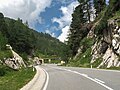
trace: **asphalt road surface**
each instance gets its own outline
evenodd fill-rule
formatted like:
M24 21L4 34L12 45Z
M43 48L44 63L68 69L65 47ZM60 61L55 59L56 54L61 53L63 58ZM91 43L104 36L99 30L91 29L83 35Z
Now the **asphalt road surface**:
M47 77L45 84L43 88L43 90L120 90L120 72L118 71L106 70L90 69L70 67L63 67L59 66L52 64L54 65L48 65L50 64L44 66L40 66L46 71Z

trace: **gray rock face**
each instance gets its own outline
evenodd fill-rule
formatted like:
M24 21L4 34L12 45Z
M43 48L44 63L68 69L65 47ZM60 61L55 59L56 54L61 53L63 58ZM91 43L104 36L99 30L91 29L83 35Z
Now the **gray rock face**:
M10 45L6 45L8 49L10 49L13 55L13 56L14 57L5 59L5 64L14 69L20 69L22 67L26 67L26 66L22 58L23 57L21 57L14 51L13 51L11 46Z
M78 52L73 59L74 61L82 52L83 46L81 46L78 50Z
M92 58L91 63L93 63L97 60L96 59L100 57L100 52L101 42L97 42L93 45L95 46L92 46L92 50L91 55L92 53Z
M93 62L96 61L97 58L101 58L103 59L102 63L98 66L98 68L103 67L103 66L107 68L114 67L119 67L120 65L120 57L119 59L120 55L120 27L118 25L116 20L109 20L108 22L108 26L109 26L108 30L103 30L103 37L93 45L92 50L92 58L91 63L95 63Z
M108 68L115 66L113 67L119 67L120 66L119 63L118 59L119 59L117 55L111 50L113 49L108 48L106 52L103 56L102 59L103 57L103 62L96 68L99 68L103 66L106 66Z

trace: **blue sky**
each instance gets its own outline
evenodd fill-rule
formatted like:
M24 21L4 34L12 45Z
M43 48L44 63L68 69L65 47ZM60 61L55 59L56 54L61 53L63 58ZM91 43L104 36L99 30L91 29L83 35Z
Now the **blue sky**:
M0 12L1 12L6 16L15 19L20 18L24 21L22 22L28 21L30 27L38 31L38 32L42 32L51 34L52 36L57 38L61 41L64 42L64 39L65 41L69 30L69 28L71 21L72 18L71 15L73 12L73 8L75 8L78 4L77 0L0 0Z
M52 20L54 17L61 18L59 17L63 16L62 12L59 10L62 4L58 3L55 4L55 5L45 9L45 11L40 14L40 17L42 17L43 21L44 22L40 23L38 22L36 25L36 30L40 31L41 32L48 32L45 30L48 30L52 33L50 34L55 33L55 37L58 37L60 35L61 31L57 29L59 28L56 28L60 26L59 25L58 23L53 23Z
M71 21L71 17L69 19L70 19L68 24L67 20L66 22L59 19L63 19L61 18L65 16L65 14L63 12L64 9L62 11L61 7L62 8L68 8L69 5L71 5L72 8L74 6L75 8L78 4L77 0L62 0L64 1L57 0L53 0L50 6L51 7L47 7L44 12L40 13L40 15L38 15L42 18L42 22L41 23L37 22L35 26L35 28L37 31L51 34L52 36L57 38L63 42L64 42L65 38L63 37L66 37L66 34L63 36L60 35L64 33L64 31L62 31L65 27L70 25ZM64 26L60 26L60 22L59 21L64 24L64 22L66 23L65 26L63 25ZM74 3L76 4L72 5L70 4ZM73 10L69 10L72 12L73 12ZM70 16L71 16L71 12L70 14L69 12ZM69 29L68 27L67 29Z

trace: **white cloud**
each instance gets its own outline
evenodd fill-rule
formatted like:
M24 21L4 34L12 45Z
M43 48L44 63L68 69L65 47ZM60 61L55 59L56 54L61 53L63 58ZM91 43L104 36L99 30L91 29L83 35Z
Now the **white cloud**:
M75 0L53 0L59 3L62 3L62 4L66 5L66 4L69 4L75 1ZM76 1L77 1L77 0Z
M67 41L67 37L69 28L69 26L67 26L62 29L62 33L58 38L59 40L63 42L66 41Z
M46 32L44 33L47 33L51 35L52 37L56 37L55 34L56 33L53 33L49 30L48 29L44 31Z
M51 26L50 29L52 31L58 31L59 29L58 30L57 26Z
M63 30L62 31L62 33L58 38L59 40L63 42L66 38L67 37L67 33L69 29L68 30L68 25L69 27L72 20L72 16L71 15L73 12L74 8L78 5L80 4L76 1L75 1L73 2L72 3L65 7L62 6L60 9L62 12L63 16L59 18L54 17L52 20L53 24L55 22L59 24L59 29ZM64 29L64 27L65 27L65 28ZM64 30L65 30L65 31L64 32Z
M59 36L59 40L62 41L64 41L67 35L66 31L71 22L72 19L71 14L73 13L73 9L79 4L77 1L71 0L0 0L0 12L1 12L7 17L14 18L12 19L17 19L18 17L22 19L25 23L26 19L29 23L30 27L35 28L34 25L36 22L43 23L44 23L44 22L43 18L40 17L40 13L45 11L46 7L50 7L52 2L55 1L61 2L62 4L64 3L64 7L63 5L60 9L63 15L62 17L58 18L54 18L52 19L53 23L55 22L59 24L59 28L53 27L46 31L46 32L50 34L54 37L55 37L55 33L51 33L54 32L50 30L56 30L56 31L61 29L62 30L62 34ZM69 3L71 3L67 6L66 6ZM65 3L68 3L66 4L65 6Z
M41 17L39 17L40 13L44 11L47 6L48 8L51 4L52 0L0 0L0 12L2 12L5 16L10 17L14 19L17 19L18 17L22 19L24 21L28 20L27 21L29 22L30 26L34 25L34 24L36 21L40 23L41 23Z

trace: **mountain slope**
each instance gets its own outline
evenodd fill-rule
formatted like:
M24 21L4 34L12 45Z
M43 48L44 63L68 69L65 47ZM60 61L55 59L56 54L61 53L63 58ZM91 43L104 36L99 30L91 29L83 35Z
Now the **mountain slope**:
M69 61L69 65L75 66L90 67L91 65L96 68L105 68L116 67L120 67L120 53L119 48L120 48L119 44L120 40L119 38L120 36L119 31L120 33L120 2L116 0L110 0L109 3L109 5L103 6L103 9L99 9L97 10L101 10L96 16L95 20L90 22L80 23L82 22L76 23L80 26L81 23L82 25L81 27L77 27L70 29L73 31L74 29L74 32L71 32L70 34L69 43L71 39L76 39L76 42L79 46L76 51L78 52L72 57L74 59ZM86 26L87 30L87 34L88 35L84 34L85 29L82 28ZM75 31L77 31L81 33L79 34L78 32L77 35L79 37L71 37L76 35ZM76 14L81 14L79 13L74 12L73 14L75 14L77 16L75 17L72 18L75 20L74 18L78 18L77 15ZM70 46L75 44L76 43L71 43ZM103 5L103 4L99 2L99 4ZM81 38L82 34L84 36ZM72 23L75 23L74 20ZM76 49L72 49L73 51ZM85 16L81 17L84 18ZM90 1L92 1L91 0L87 0ZM80 5L82 5L81 3ZM96 0L93 0L94 1Z
M4 44L4 50L5 48L5 44L10 44L12 46L13 50L20 54L25 60L27 57L28 56L33 56L31 57L37 56L41 57L42 56L46 57L55 56L58 58L65 59L66 57L67 45L66 45L58 40L58 39L52 37L48 34L40 33L34 30L29 28L27 24L23 24L21 19L18 18L18 20L14 20L6 17L5 18L1 12L0 14L1 18L0 19L1 23L0 26L0 30L1 36L4 36L2 37L6 38L6 42ZM1 38L0 39L3 41L5 41ZM1 43L1 45L0 48L2 45Z

